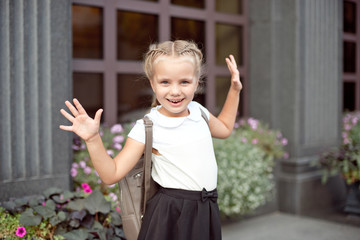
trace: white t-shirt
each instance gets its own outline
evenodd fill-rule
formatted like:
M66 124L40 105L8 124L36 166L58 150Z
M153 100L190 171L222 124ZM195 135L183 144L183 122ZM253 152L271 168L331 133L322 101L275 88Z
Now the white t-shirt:
M157 149L160 155L152 154L153 167L152 168L152 176L154 180L163 187L190 190L200 191L204 188L208 191L215 189L217 185L217 165L214 152L211 134L208 125L201 115L200 107L204 111L209 119L209 111L198 103L193 101L188 106L190 114L188 116L175 118L165 116L158 111L161 106L153 107L147 116L153 121L153 148ZM145 127L142 119L139 119L129 134L128 137L145 144Z

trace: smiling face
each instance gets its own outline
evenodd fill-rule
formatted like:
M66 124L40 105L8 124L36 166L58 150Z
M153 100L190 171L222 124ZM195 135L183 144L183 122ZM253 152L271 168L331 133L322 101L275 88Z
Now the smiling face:
M153 77L150 82L157 99L162 106L159 111L162 114L169 117L183 117L189 115L187 107L189 103L193 100L198 84L198 80L195 74L195 67L193 58L189 56L174 57L168 56L160 56L155 62L153 71L154 71Z

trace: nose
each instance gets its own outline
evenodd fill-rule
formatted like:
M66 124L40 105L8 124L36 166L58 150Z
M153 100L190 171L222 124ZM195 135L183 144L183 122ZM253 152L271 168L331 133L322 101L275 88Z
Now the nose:
M170 94L175 96L180 95L180 91L181 92L180 88L177 84L173 84L171 87Z

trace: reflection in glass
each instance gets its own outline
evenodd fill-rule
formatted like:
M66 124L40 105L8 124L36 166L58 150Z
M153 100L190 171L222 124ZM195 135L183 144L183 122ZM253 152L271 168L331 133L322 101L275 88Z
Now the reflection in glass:
M149 44L154 42L158 42L158 16L154 15L131 12L123 11L117 11L117 56L118 60L142 60L142 57L148 48Z
M103 12L101 8L85 6L77 5L72 5L72 17L73 57L76 58L80 58L103 59Z
M193 40L198 46L201 50L205 45L205 23L202 21L198 21L189 19L175 18L171 18L171 39L174 40L178 39L187 40Z
M185 6L188 7L201 8L201 9L205 8L205 0L171 0L171 3L177 5Z
M99 73L85 73L73 72L73 96L78 99L85 109L89 115L89 116L94 117L97 110L103 107L103 75Z
M243 30L241 26L236 26L216 23L216 65L226 65L225 59L230 54L234 55L238 65L243 65Z
M343 111L354 111L355 109L356 93L355 88L356 90L356 84L353 82L344 82L343 89Z
M118 99L117 97L118 105L118 122L125 122L134 121L143 117L146 112L150 109L153 98L153 92L150 86L149 82L146 78L139 75L131 74L118 74L118 82L117 91Z
M356 33L356 21L357 17L356 12L356 3L354 2L344 1L343 11L344 16L342 17L344 18L343 22L344 32L351 33Z
M230 1L224 0L216 0L216 11L225 13L236 14L243 14L243 2L242 0Z
M355 73L356 71L356 44L357 43L353 42L344 41L343 44L343 71L349 73Z

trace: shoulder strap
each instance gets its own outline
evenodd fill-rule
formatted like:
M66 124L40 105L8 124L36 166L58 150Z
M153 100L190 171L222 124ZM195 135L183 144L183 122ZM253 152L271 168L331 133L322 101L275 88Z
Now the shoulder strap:
M143 177L144 185L144 192L142 202L142 215L145 211L147 199L148 201L150 194L151 168L151 159L152 153L153 133L153 124L151 120L146 116L143 119L145 127L145 142L144 163L144 179Z
M203 117L209 127L209 121L206 115L206 113L201 109L203 108L199 108L201 112L202 117Z

